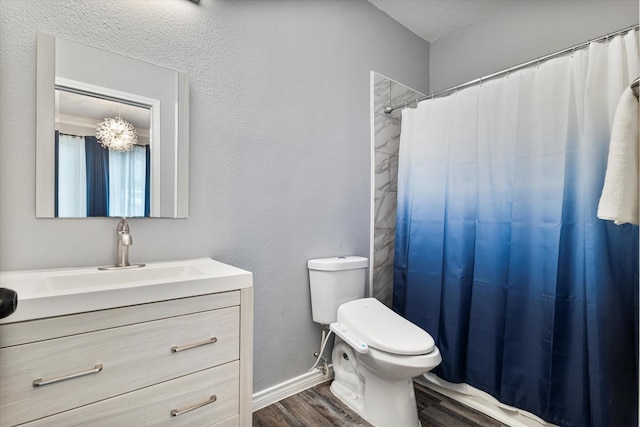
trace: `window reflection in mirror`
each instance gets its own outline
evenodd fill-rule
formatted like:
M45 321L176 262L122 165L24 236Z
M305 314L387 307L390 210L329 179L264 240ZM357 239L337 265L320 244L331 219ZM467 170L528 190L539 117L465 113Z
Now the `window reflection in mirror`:
M55 217L90 217L94 216L139 217L150 217L150 145L151 111L150 106L138 105L129 102L56 88L55 93L55 180ZM137 141L131 150L122 152L105 148L96 137L96 128L103 119L119 116L133 126L137 134Z

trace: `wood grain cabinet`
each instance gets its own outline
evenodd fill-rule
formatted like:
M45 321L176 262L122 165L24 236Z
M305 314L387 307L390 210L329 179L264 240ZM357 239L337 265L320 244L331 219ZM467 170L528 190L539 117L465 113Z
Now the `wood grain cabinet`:
M253 291L251 287L236 290L21 322L0 324L0 426L135 426L172 425L181 426L251 426Z

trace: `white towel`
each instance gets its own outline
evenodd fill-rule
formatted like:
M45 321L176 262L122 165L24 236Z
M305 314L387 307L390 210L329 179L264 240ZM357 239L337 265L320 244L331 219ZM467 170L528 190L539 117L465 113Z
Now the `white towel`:
M618 225L628 223L639 224L639 172L638 168L639 142L639 104L631 89L627 87L621 96L618 102L613 123L605 179L597 213L598 218L612 220Z

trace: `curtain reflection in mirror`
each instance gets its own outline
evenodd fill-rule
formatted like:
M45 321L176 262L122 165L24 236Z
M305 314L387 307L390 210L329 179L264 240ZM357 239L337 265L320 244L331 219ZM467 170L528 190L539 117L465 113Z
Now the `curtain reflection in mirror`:
M84 136L84 140L86 160L86 216L109 216L109 208L108 199L110 191L109 167L110 163L110 152L98 143L96 136Z
M86 182L85 149L84 138L70 135L60 134L58 139L58 132L56 132L57 171L57 191L56 216L63 217L82 217L87 216Z
M56 131L56 217L124 216L129 217L140 217L149 216L150 156L149 145L135 146L133 150L126 152L114 152L101 147L94 136L80 136L63 134Z
M133 217L136 216L149 216L145 214L146 196L146 174L147 166L146 146L135 146L132 150L124 152L109 151L109 195L108 200L109 212L109 216Z

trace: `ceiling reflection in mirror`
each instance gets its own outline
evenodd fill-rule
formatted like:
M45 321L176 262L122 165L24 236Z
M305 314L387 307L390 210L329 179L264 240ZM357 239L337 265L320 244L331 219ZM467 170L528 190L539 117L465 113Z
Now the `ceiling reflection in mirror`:
M151 123L150 106L146 105L135 105L115 99L108 99L89 94L79 93L62 88L55 88L55 130L64 133L79 135L90 135L95 136L96 129L99 123L107 117L120 116L136 128L139 144L150 145L150 127Z
M36 197L36 216L41 217L73 218L103 216L187 218L188 204L188 81L184 74L70 41L39 33L38 42Z

